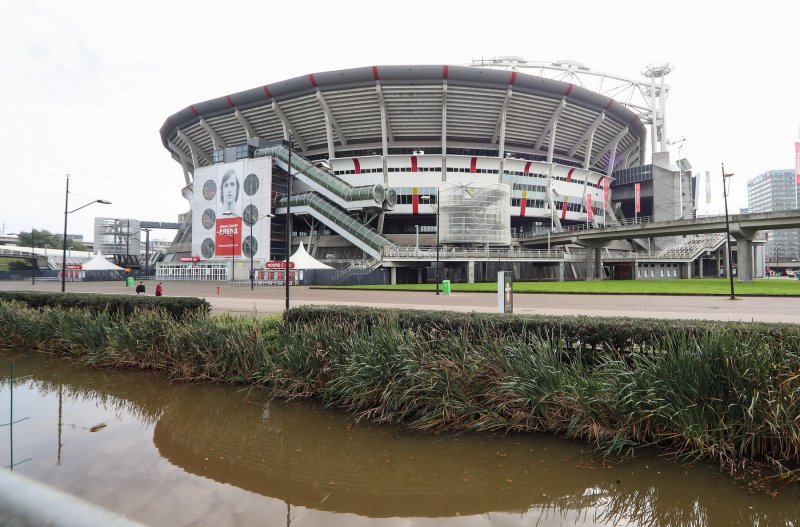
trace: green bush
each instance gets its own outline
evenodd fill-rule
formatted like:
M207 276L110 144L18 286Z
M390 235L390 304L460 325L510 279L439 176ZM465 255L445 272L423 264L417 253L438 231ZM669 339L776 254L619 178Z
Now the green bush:
M71 293L29 292L23 291L0 291L0 301L17 301L36 309L47 307L77 308L86 309L94 313L107 313L113 315L131 315L135 310L148 309L158 309L176 320L180 320L189 315L199 313L207 313L211 310L208 302L203 299L188 297L160 297Z

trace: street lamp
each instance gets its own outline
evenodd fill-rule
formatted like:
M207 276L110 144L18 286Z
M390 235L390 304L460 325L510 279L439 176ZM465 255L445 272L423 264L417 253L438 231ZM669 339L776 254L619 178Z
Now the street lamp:
M273 218L275 214L269 213L257 219L253 219L252 215L248 215L248 219L238 215L231 211L225 211L221 214L224 216L233 216L242 219L244 223L248 223L250 230L250 243L249 247L250 259L250 273L251 291L254 290L254 254L255 250L253 248L253 225L264 218ZM245 208L245 212L247 212L248 208Z
M149 278L149 239L151 228L140 228L140 232L143 231L146 233L145 259L145 278Z
M440 295L439 288L439 266L440 256L439 211L439 189L437 185L437 193L436 206L431 201L431 195L420 196L420 200L429 202L436 215L436 266L435 270L436 288L436 295Z
M288 312L290 305L290 263L291 241L291 208L292 186L292 168L291 164L293 141L293 132L289 131L289 147L287 169L288 167L287 187L286 222L286 245L285 276L285 308Z
M31 243L32 265L32 273L31 277L32 281L32 285L35 285L35 273L38 262L37 257L35 253L35 229L32 228L31 235Z
M65 206L64 213L64 228L62 246L62 269L61 292L65 292L66 274L67 233L68 221L68 215L95 203L106 204L111 204L110 201L100 199L94 200L73 210L69 210L69 181L70 175L66 174L66 179Z
M726 242L728 265L727 273L728 273L730 284L730 299L735 300L734 289L734 285L732 271L732 260L730 242L730 233L729 218L727 202L727 197L728 193L727 188L727 183L726 179L732 177L734 173L725 173L724 166L724 162L722 165L723 190L725 209L726 233Z

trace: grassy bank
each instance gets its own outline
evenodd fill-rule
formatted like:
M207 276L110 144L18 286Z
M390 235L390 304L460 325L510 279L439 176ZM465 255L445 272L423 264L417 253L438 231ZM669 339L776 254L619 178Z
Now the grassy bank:
M728 279L695 279L691 280L617 280L553 282L515 282L513 286L515 293L560 293L583 294L657 294L680 295L722 295L727 296L731 293ZM735 295L790 296L800 296L800 280L771 278L760 279L745 283L734 282ZM415 291L433 291L436 284L400 284L390 285L349 286L344 287L350 289L402 290ZM465 283L451 283L453 292L496 292L496 282L471 284Z
M282 398L318 398L326 405L346 408L359 418L403 424L413 429L515 432L545 431L595 443L604 453L625 454L638 445L659 445L684 458L712 458L735 474L759 461L780 470L788 481L799 475L791 469L800 465L800 327L791 325L541 317L506 317L494 315L309 307L292 309L285 320L210 316L201 312L176 320L157 309L141 309L125 315L91 313L84 309L32 308L13 302L0 302L0 344L7 347L64 353L96 366L154 368L168 371L174 379L243 383L264 386Z

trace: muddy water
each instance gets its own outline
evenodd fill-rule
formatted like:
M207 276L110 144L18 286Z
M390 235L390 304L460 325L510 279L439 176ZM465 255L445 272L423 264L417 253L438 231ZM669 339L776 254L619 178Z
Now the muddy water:
M223 386L170 384L153 372L105 371L83 367L57 356L0 352L0 377L7 379L12 358L16 375L32 375L14 391L14 418L31 417L13 427L14 463L30 457L14 470L150 525L332 526L601 525L679 526L684 525L795 525L800 515L800 489L790 487L778 498L749 493L707 464L685 465L651 455L619 464L597 460L588 446L543 435L491 436L455 436L411 434L392 427L356 424L348 416L310 404L288 405L268 401L264 394ZM4 427L0 433L0 466L10 464L10 435ZM0 423L9 421L9 388L6 382L0 388Z

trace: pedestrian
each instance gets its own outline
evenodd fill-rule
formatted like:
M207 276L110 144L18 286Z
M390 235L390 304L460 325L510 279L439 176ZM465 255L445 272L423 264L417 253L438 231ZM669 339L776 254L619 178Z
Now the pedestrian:
M162 283L159 283L156 287L155 291L155 295L158 297L162 296L163 294L163 290Z
M135 290L137 294L145 294L146 290L145 286L143 281L140 281Z

